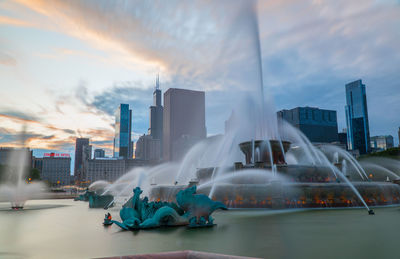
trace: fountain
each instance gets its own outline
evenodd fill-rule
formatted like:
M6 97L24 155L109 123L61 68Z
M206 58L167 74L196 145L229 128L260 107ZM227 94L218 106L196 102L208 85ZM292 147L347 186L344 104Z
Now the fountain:
M24 208L25 202L30 199L40 198L42 193L45 188L43 184L39 182L31 182L30 179L26 179L27 173L30 167L29 160L30 153L29 149L25 148L16 148L10 150L10 154L7 163L5 173L2 180L5 182L0 185L0 199L4 199L11 203L11 209L15 210L19 210ZM24 129L23 132L19 137L20 141L20 145L23 147L25 142L24 139Z
M173 202L177 193L190 186L197 185L197 191L215 200L221 200L228 208L319 208L342 207L365 207L370 215L374 213L368 206L400 204L400 187L391 174L392 182L384 181L371 181L369 174L349 153L335 146L327 145L314 146L300 131L284 121L278 121L271 97L265 95L260 43L257 17L254 2L246 3L241 10L246 31L250 33L246 40L254 54L252 61L242 65L248 67L255 66L246 79L246 90L239 93L243 98L242 103L234 103L232 116L229 121L230 126L223 136L217 136L198 143L189 150L178 166L167 163L142 171L138 170L127 173L131 180L125 183L119 180L108 188L108 193L119 189L115 196L121 196L134 185L139 186L146 192L151 202L163 200ZM127 179L124 175L121 179Z
M242 142L238 145L244 154L245 163L235 162L231 167L217 168L199 168L196 172L196 181L188 184L197 184L199 193L209 195L213 199L220 200L229 208L303 208L352 207L365 206L371 215L373 213L368 206L400 204L400 186L391 182L372 182L362 178L357 172L350 175L361 178L351 182L351 176L343 174L341 170L341 163L334 162L328 165L328 160L322 152L314 151L326 165L317 165L287 164L284 154L290 151L291 144L285 140L280 144L275 140L270 141L268 146L262 140ZM187 185L154 185L150 192L150 200L166 199L170 201L174 194L187 187ZM353 161L356 171L361 167L357 161ZM220 171L219 175L215 177L215 171ZM337 149L327 146L328 150Z
M181 167L187 169L178 172L173 183L152 185L149 192L150 200L165 200L172 201L175 194L190 185L197 184L199 193L203 193L216 200L220 200L229 208L313 208L342 207L365 207L370 215L374 214L369 205L388 205L400 203L400 186L392 182L383 181L379 182L370 181L368 174L363 168L349 153L335 146L327 145L314 146L300 131L284 121L278 121L271 97L265 95L260 42L257 16L254 2L244 6L242 12L246 16L247 30L250 34L247 40L255 52L254 57L255 73L247 84L254 84L249 87L252 91L240 93L245 97L241 104L235 103L233 114L228 124L232 125L223 136L211 143L204 141L193 147L183 159ZM195 165L195 170L191 169Z

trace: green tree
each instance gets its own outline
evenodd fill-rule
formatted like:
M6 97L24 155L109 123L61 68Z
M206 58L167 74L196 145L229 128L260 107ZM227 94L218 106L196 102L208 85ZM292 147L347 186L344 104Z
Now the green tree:
M41 176L40 178L40 172L39 170L35 168L31 168L30 171L28 178L31 178L32 181L36 180L40 180Z

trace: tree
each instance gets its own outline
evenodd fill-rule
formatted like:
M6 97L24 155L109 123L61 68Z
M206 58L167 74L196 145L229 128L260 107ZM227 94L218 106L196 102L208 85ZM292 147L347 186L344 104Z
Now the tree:
M32 181L36 180L40 180L41 176L40 178L40 172L39 170L35 168L31 168L28 178L31 178Z

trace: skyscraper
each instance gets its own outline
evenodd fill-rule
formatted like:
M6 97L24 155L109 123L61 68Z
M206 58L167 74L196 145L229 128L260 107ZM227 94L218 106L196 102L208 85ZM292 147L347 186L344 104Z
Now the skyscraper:
M155 89L153 93L153 104L150 108L150 122L149 135L151 135L153 139L158 139L162 142L163 120L163 107L161 104L161 91L159 87L159 76L157 76Z
M81 181L80 180L80 174L82 170L82 161L84 146L88 146L89 144L89 139L87 138L76 138L75 153L74 173L75 176L77 176L77 180Z
M133 154L132 149L131 137L132 121L132 110L130 110L128 104L121 104L116 111L115 116L115 127L114 150L114 157L132 158Z
M161 104L161 91L159 85L159 76L157 76L155 89L153 93L153 104L150 108L150 126L148 130L148 135L144 135L139 138L136 143L135 158L138 159L148 161L160 161L162 158L162 149L163 127L163 107Z
M365 85L362 84L362 80L358 80L353 82L346 84L346 103L345 110L346 114L347 132L347 142L349 150L357 150L358 148L360 154L364 154L370 152L370 138L369 127L368 114Z
M170 88L164 94L164 106L163 129L163 159L166 161L178 160L184 157L185 152L198 141L206 137L205 116L205 93L201 91L195 91L182 89Z

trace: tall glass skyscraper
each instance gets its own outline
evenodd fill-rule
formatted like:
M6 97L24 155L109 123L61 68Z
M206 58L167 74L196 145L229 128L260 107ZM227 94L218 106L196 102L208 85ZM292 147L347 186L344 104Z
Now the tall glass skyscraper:
M131 139L132 119L132 110L130 110L128 104L121 104L116 111L115 116L115 127L114 150L114 157L132 158L133 154Z
M370 152L370 138L369 127L368 114L365 85L362 84L362 80L359 80L346 84L346 101L347 105L345 106L347 129L347 144L349 150L359 150L360 154L364 154Z

